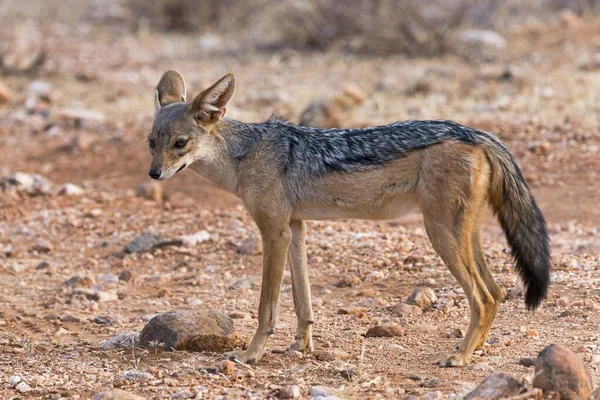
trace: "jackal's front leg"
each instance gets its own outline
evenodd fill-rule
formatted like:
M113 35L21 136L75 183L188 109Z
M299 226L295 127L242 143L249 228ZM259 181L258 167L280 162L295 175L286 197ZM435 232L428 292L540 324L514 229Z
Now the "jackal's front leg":
M288 220L283 224L276 224L272 222L257 221L261 233L263 244L263 267L262 282L258 317L259 321L259 326L247 350L228 353L225 356L249 363L256 362L261 358L265 351L268 338L273 332L276 323L277 309L286 256L292 235Z
M305 225L303 221L297 220L291 220L290 225L292 236L292 241L288 250L288 261L290 265L292 281L292 288L294 304L298 325L295 340L290 346L290 350L297 350L307 352L313 351L312 334L312 326L314 319L311 302L311 297L307 261L305 241Z

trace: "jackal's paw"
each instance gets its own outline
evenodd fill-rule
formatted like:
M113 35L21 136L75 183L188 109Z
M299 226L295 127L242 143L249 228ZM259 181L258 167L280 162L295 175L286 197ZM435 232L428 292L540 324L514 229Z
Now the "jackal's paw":
M457 367L464 366L468 364L468 359L460 354L456 354L445 357L444 357L436 361L436 364L441 367Z
M247 350L238 350L224 353L223 356L228 359L233 361L237 361L248 364L251 364L259 361L262 355L260 355L250 352Z
M297 339L293 342L292 342L288 348L288 350L293 350L302 352L306 353L310 353L313 351L313 347L312 340L307 341L302 339Z

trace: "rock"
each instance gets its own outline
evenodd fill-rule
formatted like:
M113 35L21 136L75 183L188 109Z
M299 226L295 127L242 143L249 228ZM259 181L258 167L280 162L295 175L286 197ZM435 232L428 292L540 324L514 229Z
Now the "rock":
M194 246L201 243L211 240L211 236L210 233L205 230L203 230L190 235L185 235L178 238L187 246Z
M132 393L117 389L112 389L108 390L104 390L97 393L92 397L92 400L143 400L147 399Z
M15 374L11 376L7 382L12 388L16 387L18 383L20 383L22 380L20 376L16 374Z
M23 393L27 393L31 391L32 389L28 384L22 381L21 381L14 387L18 392Z
M365 282L372 282L380 280L385 278L385 274L383 272L379 271L371 271L365 278Z
M487 363L476 363L469 366L469 369L473 371L491 371L493 368Z
M125 332L113 336L100 344L100 348L104 350L114 349L121 348L125 348L138 347L140 342L140 334L137 332Z
M1 82L0 83L0 106L6 105L12 101L12 93L11 93L10 89Z
M404 317L412 315L418 315L422 314L422 310L418 306L406 304L407 303L401 303L394 309L393 313L398 316L400 317Z
M300 388L296 385L288 385L280 390L279 393L279 398L284 399L296 399L301 397L301 393Z
M317 398L330 396L332 393L331 389L327 388L328 387L321 386L315 385L317 386L312 386L309 390L309 396Z
M32 251L36 251L39 253L48 253L52 252L53 248L52 244L49 241L39 238L37 239L36 239L35 243L31 248Z
M340 349L329 349L316 354L316 356L317 360L322 361L326 361L343 360L349 358L349 354L344 351Z
M338 310L338 314L347 315L355 315L357 314L366 312L366 308L362 307L354 307L350 306L352 307L347 307L341 308Z
M570 303L569 299L566 297L560 297L555 301L555 305L558 307L567 307Z
M496 32L490 30L472 29L468 29L463 31L459 34L459 41L465 44L472 46L481 46L498 50L502 49L506 47L507 43L506 39Z
M397 324L393 323L386 323L369 328L365 336L368 337L397 337L405 335L405 331L402 327Z
M57 191L58 195L69 196L77 196L81 195L85 193L84 189L76 185L71 183L67 183L59 187Z
M517 380L505 373L501 372L496 372L485 378L481 384L477 386L474 390L465 396L465 400L482 398L489 399L500 399L517 395L524 391L525 387Z
M347 276L343 276L337 283L336 286L339 287L353 287L357 286L361 284L361 280L358 276L354 275L345 275Z
M172 311L160 314L151 319L142 330L140 336L140 345L148 346L152 343L156 343L165 350L184 350L221 352L229 350L244 344L235 332L233 320L227 315L212 311L188 310L190 311Z
M262 253L262 248L261 241L256 238L252 237L247 237L242 243L237 246L236 251L238 254L249 255L259 254Z
M428 388L432 388L437 387L440 383L440 379L436 377L430 377L423 380L423 381L420 385L421 387Z
M126 282L130 282L133 277L133 273L129 270L124 270L119 274L118 279L119 281Z
M430 392L425 394L421 396L420 397L421 400L440 400L444 398L444 397L441 391L437 391L433 392Z
M229 316L234 319L251 319L252 317L250 313L241 311L235 311L231 313L230 312Z
M136 196L139 197L155 201L159 203L163 201L163 189L161 184L154 181L149 181L151 182L146 182L139 185L136 189Z
M120 300L118 294L114 292L103 291L99 291L97 292L96 293L95 300L101 302L108 302Z
M537 358L529 357L523 357L525 358L521 358L518 362L518 364L527 367L531 367L535 365L536 359Z
M104 114L98 111L92 110L83 109L75 108L65 108L56 111L56 114L61 120L66 122L77 128L80 128L92 124L96 125L103 122L105 118Z
M577 355L565 346L558 344L552 344L541 351L538 356L535 365L535 371L533 383L533 387L541 389L545 392L553 391L559 394L561 399L575 399L579 398L586 399L592 391L593 387L590 374L583 362Z
M16 173L0 178L0 189L5 191L12 190L18 193L26 193L32 195L37 195L49 193L52 185L48 180L37 174L29 174L21 172L16 172Z
M413 292L407 299L406 303L410 305L414 305L422 309L426 309L431 307L437 300L435 293L432 288L426 287L417 287Z
M227 360L222 360L219 364L218 368L219 372L220 372L226 375L232 375L234 371L235 364L233 361Z
M36 96L49 98L51 94L51 87L49 83L42 81L32 81L26 86L26 90L30 93Z
M87 288L93 285L94 284L94 280L87 276L83 276L75 275L64 282L67 287L74 288Z
M138 252L139 253L146 252L150 250L155 248L162 247L170 245L178 245L182 244L182 240L168 240L161 237L150 232L145 232L135 237L130 243L125 246L124 251L129 254Z
M117 376L117 380L137 381L140 380L150 380L155 378L152 374L146 372L135 370L129 370L123 372Z

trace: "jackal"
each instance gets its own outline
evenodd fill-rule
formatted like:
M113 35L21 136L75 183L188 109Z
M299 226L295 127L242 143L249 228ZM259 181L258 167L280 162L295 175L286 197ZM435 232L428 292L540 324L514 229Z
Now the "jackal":
M177 71L167 71L156 87L156 116L148 141L153 157L149 174L154 179L165 180L188 167L239 197L258 226L263 242L263 268L257 331L247 349L229 354L242 362L254 362L261 358L275 326L278 301L286 257L291 269L293 299L298 322L295 340L289 348L304 351L313 351L312 334L313 316L305 244L305 220L354 219L378 220L395 218L413 209L420 209L428 236L435 250L462 287L470 305L471 317L469 328L456 352L438 361L441 366L460 366L468 363L474 350L484 345L503 295L488 268L480 242L480 225L483 211L488 204L496 215L505 234L526 289L525 300L528 309L535 309L546 296L549 284L550 249L545 220L512 156L495 136L448 121L411 121L361 129L320 129L295 125L276 119L260 123L246 123L224 118L226 107L235 92L235 77L230 73L187 103L183 77Z

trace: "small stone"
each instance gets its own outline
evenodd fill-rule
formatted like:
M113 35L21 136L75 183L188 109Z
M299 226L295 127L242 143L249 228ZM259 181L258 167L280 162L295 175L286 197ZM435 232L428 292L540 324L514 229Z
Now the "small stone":
M500 399L518 395L522 392L525 388L520 382L509 375L501 372L496 372L485 378L481 384L477 386L474 390L465 396L465 400L478 399Z
M432 388L437 387L440 383L440 379L436 377L430 377L423 380L423 381L420 385L421 387L428 388Z
M228 316L234 319L251 319L252 317L250 313L241 311L235 311L231 313Z
M279 398L284 399L295 399L300 398L301 394L300 388L296 385L288 385L280 390L279 393Z
M117 389L110 389L108 390L104 390L97 393L92 397L92 400L143 400L147 399L132 393Z
M354 275L346 275L341 278L336 285L336 286L341 288L346 287L353 287L357 286L361 284L361 280L358 276Z
M105 291L98 291L96 294L97 301L102 302L110 302L119 300L119 297L117 293Z
M536 359L537 358L529 357L523 357L525 358L521 358L518 362L518 364L527 367L531 367L535 365Z
M555 306L560 307L567 307L570 303L569 299L565 297L559 297L555 302Z
M157 296L159 298L164 298L172 296L170 290L166 288L163 288L158 291Z
M201 243L211 240L211 236L209 232L205 230L202 230L197 232L193 234L181 236L179 239L187 246L195 246Z
M384 279L385 278L385 274L383 272L379 271L371 271L365 278L365 282L373 282Z
M15 374L11 376L7 382L12 388L16 387L16 385L22 381L21 377L19 375Z
M400 317L404 317L418 315L422 314L422 309L414 305L410 305L405 303L401 303L394 309L393 313L398 316Z
M376 296L377 292L374 289L370 288L366 288L368 289L363 289L357 292L357 296L366 297L372 297Z
M553 391L559 394L561 399L574 399L579 398L586 399L592 391L593 387L590 374L582 360L573 352L565 346L557 344L552 344L541 351L538 356L535 365L535 370L533 382L533 387L541 389L545 392Z
M317 385L316 386L312 386L309 390L309 396L314 398L325 397L332 395L332 390L326 387Z
M94 280L87 276L83 276L75 275L65 281L65 285L68 287L73 288L87 288L93 285L94 284Z
M124 252L129 254L132 253L141 253L146 252L152 249L172 245L180 245L183 243L183 239L168 240L161 237L150 232L144 232L137 236L129 243L124 247Z
M33 245L31 249L31 250L36 251L40 253L48 253L52 252L53 248L51 243L49 241L39 238L35 241L34 247Z
M393 323L386 323L384 324L378 325L370 328L366 333L365 337L397 337L405 335L405 331L402 327L397 324Z
M93 319L93 322L100 325L109 325L113 323L115 321L109 316L98 316Z
M100 348L104 350L123 348L139 347L139 338L140 334L137 332L125 332L113 336L100 344Z
M258 254L262 253L261 241L256 238L251 236L245 239L242 243L237 246L236 251L238 254L247 255L251 255Z
M475 371L491 371L492 369L492 368L489 364L485 363L476 363L469 366L469 368L470 370Z
M152 181L148 181L150 182L145 182L139 185L136 189L136 196L139 197L150 200L160 203L163 201L163 190L162 185L158 182Z
M529 329L525 332L524 336L528 338L536 338L540 336L540 334L537 330L533 329Z
M28 384L22 381L21 381L14 387L18 392L23 393L27 393L31 391L32 389Z
M219 372L225 375L232 375L234 371L235 364L233 361L227 360L222 360L219 364L218 368Z
M408 298L406 302L408 304L417 306L422 309L430 308L437 300L437 298L433 289L426 287L417 287L413 292Z
M325 361L342 360L349 358L349 355L344 351L340 349L329 349L316 354L316 356L317 360L321 361Z
M151 319L142 330L140 336L140 342L142 346L148 346L152 343L156 343L165 350L184 350L221 352L230 350L244 344L235 332L233 320L227 315L213 311L187 310L188 311L172 311L160 314Z
M338 310L338 314L347 315L353 315L366 312L366 309L363 307L343 307L345 308L341 308Z
M77 196L81 195L85 193L84 189L76 185L71 183L68 183L58 188L58 192L57 190L58 195L69 196Z
M441 391L436 391L434 392L430 392L425 394L421 396L420 397L421 400L442 400L444 397Z
M118 277L119 282L120 281L127 282L131 281L133 274L130 270L122 270Z
M155 378L152 374L146 372L135 370L129 370L123 372L117 376L117 380L137 381L140 380L150 380Z

